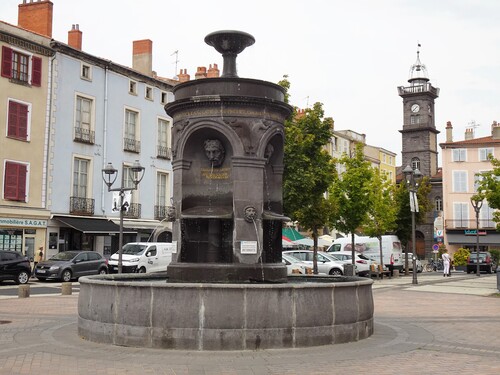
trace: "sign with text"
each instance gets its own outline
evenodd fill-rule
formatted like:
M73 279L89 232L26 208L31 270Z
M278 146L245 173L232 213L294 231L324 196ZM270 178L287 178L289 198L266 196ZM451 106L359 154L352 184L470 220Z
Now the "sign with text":
M241 254L257 254L257 241L241 241Z

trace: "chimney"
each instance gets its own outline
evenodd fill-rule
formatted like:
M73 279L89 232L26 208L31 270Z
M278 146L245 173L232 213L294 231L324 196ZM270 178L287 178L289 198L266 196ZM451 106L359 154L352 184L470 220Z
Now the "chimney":
M210 64L209 67L207 75L207 78L217 78L220 76L220 72L218 68L217 64Z
M68 32L68 45L73 48L81 51L82 49L82 33L79 29L79 25L78 24L77 24L72 25L72 29Z
M178 77L179 82L186 82L190 80L190 76L191 75L187 74L187 69L181 69L179 74Z
M199 79L206 78L207 76L207 71L206 67L199 67L198 66L197 71L195 74L195 79Z
M148 39L143 40L133 41L133 63L132 68L148 76L152 76L152 41Z
M465 140L469 140L474 139L474 129L472 128L466 128L465 133Z
M451 121L447 121L446 126L446 142L449 143L453 142L453 129Z
M53 3L48 0L23 0L23 4L18 4L18 26L27 30L52 38Z
M492 126L492 138L496 140L496 139L500 139L500 124L497 123L497 121L493 121Z

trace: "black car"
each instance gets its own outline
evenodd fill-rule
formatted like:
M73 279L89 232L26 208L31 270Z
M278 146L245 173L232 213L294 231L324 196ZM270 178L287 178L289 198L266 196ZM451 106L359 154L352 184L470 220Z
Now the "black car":
M31 273L31 265L29 259L21 253L13 251L0 250L0 282L4 280L13 280L17 284L24 284L28 283Z
M496 272L497 266L492 257L491 253L484 251L479 251L479 264L480 272L484 271L488 273ZM478 255L474 250L469 256L467 260L467 273L472 273L477 272L477 267L478 261L477 263Z
M55 279L67 282L73 279L83 276L101 274L108 274L108 260L104 258L98 253L93 251L65 251L57 254L45 261L40 262L36 264L34 275L41 281L49 279Z

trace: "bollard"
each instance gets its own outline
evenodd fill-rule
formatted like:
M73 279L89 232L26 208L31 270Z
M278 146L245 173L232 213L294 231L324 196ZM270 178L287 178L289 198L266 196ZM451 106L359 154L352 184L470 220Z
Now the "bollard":
M399 270L395 269L394 271L393 269L393 277L394 277L398 278L399 276Z
M19 285L18 294L18 298L25 298L30 297L30 285L28 284L21 284L23 285Z
M61 294L64 295L71 295L72 293L72 283L70 282L63 282L61 286Z
M500 293L500 267L497 267L496 275L497 277L497 288Z

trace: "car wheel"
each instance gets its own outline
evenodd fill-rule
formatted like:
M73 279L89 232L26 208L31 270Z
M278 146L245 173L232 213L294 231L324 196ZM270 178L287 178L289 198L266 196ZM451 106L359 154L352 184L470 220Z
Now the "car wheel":
M146 269L143 267L141 267L138 271L138 273L146 273Z
M22 271L18 273L16 280L15 279L16 284L24 284L28 283L30 275L29 273L25 271Z
M107 274L108 273L106 269L105 268L101 268L98 273L98 274L103 275Z
M342 275L342 271L339 269L335 268L330 270L329 274L335 276L340 276Z
M64 270L61 277L62 281L67 282L71 281L72 276L72 272L69 270Z

